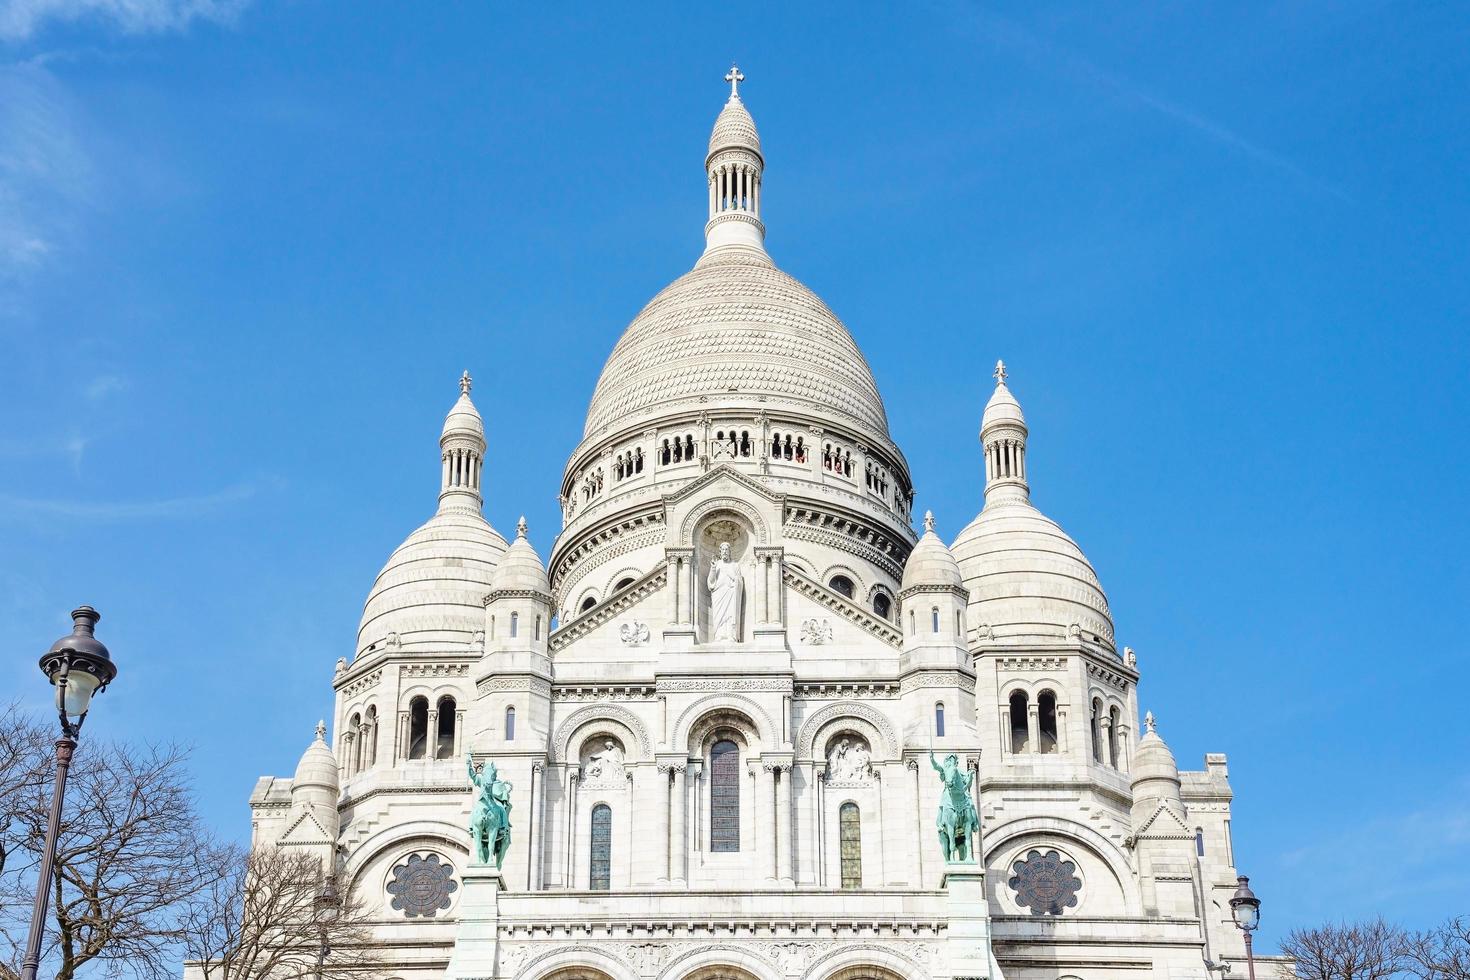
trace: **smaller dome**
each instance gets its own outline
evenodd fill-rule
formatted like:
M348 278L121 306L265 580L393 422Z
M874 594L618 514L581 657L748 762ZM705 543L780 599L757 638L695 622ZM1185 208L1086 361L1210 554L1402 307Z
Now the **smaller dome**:
M915 587L947 589L954 588L964 589L963 578L959 565L950 550L935 532L932 512L925 512L925 532L909 557L905 565L900 587L900 595Z
M1132 784L1135 800L1158 799L1180 800L1180 778L1176 759L1166 743L1157 733L1153 715L1150 711L1145 718L1146 733L1139 741L1135 750L1132 765Z
M316 737L304 753L296 769L291 790L293 802L335 804L339 790L339 767L335 757L325 740L325 724L322 720L317 726Z
M523 516L517 523L517 536L502 556L491 579L491 593L512 591L517 592L530 592L549 598L551 591L549 580L544 564L527 538L527 526Z
M981 429L982 433L993 425L1004 423L1014 424L1024 427L1025 422L1021 407L1005 383L1006 371L1004 361L997 361L995 374L997 384L984 410Z
M743 149L761 155L760 141L753 118L737 95L732 94L717 118L709 140L708 157L724 149Z
M460 380L461 394L446 418L442 432L441 439L456 435L476 437L483 443L485 433L483 421L469 396L472 380L467 370Z

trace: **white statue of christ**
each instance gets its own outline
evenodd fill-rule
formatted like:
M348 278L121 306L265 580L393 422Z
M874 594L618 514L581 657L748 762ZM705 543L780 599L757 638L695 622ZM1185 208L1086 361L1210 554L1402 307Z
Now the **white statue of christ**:
M710 593L710 610L709 633L712 640L739 642L739 615L742 587L739 565L731 559L729 542L721 542L719 550L719 557L711 559L707 583Z

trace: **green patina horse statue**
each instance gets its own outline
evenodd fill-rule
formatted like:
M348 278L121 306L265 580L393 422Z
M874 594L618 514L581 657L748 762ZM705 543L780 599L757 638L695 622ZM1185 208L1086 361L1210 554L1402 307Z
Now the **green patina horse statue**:
M477 771L471 755L467 752L466 757L470 781L477 790L470 821L473 860L475 864L488 865L493 855L495 867L500 868L511 842L510 797L512 784L499 778L497 767L493 762L486 763L482 770Z
M975 775L960 771L958 757L954 754L948 755L941 766L931 750L930 755L931 766L939 773L944 786L936 821L942 851L946 862L975 863L977 859L976 848L980 826L979 818L970 791Z

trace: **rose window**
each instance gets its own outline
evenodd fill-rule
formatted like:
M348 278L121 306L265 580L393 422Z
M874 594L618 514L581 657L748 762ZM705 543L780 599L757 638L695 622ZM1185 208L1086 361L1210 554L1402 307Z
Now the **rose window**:
M391 879L385 888L392 897L391 907L402 912L407 917L434 917L436 912L450 907L452 894L458 889L452 864L441 861L438 855L430 853L426 855L412 855L404 862L393 867Z
M1076 874L1076 863L1064 859L1055 849L1044 852L1030 850L1024 860L1016 860L1012 866L1013 874L1008 883L1019 906L1029 908L1032 915L1061 915L1064 909L1076 907L1078 903L1077 893L1082 888L1082 881Z

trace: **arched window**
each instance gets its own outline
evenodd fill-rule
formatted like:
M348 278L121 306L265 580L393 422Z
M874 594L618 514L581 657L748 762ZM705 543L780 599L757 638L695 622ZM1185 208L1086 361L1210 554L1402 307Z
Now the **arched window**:
M861 823L859 807L853 802L845 802L839 809L839 825L841 889L856 889L862 887L861 846Z
M670 441L664 438L659 453L659 461L661 465L668 465L672 460Z
M614 591L618 592L634 584L635 580L633 577L626 577L619 580L617 584L614 587Z
M595 595L588 595L582 602L579 609L579 613L584 613L594 607L597 603Z
M600 803L593 808L591 819L590 850L590 872L589 889L594 890L609 890L611 873L611 834L612 812L608 805Z
M710 839L712 852L738 852L740 848L740 788L739 747L728 739L715 742L710 751Z
M1204 836L1203 829L1196 827L1195 841L1197 856L1203 857L1205 852Z
M945 707L943 702L937 702L935 706L935 711L934 732L936 737L945 737Z
M853 581L849 577L839 574L833 576L829 581L829 585L832 590L849 599L853 598L855 590Z
M515 732L516 712L514 706L507 706L505 713L505 718L504 729L506 742L515 740Z
M437 738L434 759L451 759L454 752L456 717L456 703L454 697L446 696L439 700L436 711L436 730Z
M911 609L910 611L908 632L911 636L916 632L915 614Z
M695 457L695 450L693 436L688 434L685 438L685 459L692 461Z
M1100 721L1102 709L1102 700L1094 697L1091 708L1090 728L1092 755L1095 762L1101 764L1103 760L1103 754L1100 729Z
M349 775L361 770L363 736L361 716L355 712L349 721L347 735L347 767Z
M931 607L931 619L932 623L930 631L936 634L940 631L940 616L938 607Z
M958 638L964 638L963 617L962 611L956 609L955 614L955 636Z
M510 618L510 627L509 634L510 638L516 638L518 635L518 612L512 612Z
M891 598L884 592L877 592L873 595L872 602L873 613L879 617L886 620L890 618L892 602Z
M1029 740L1028 717L1029 698L1025 691L1013 691L1009 698L1011 750L1015 755L1026 752L1030 749Z
M363 765L367 767L375 766L376 760L378 725L377 710L375 705L369 705L364 720L364 734L365 744L363 754Z
M1108 730L1108 753L1109 763L1112 768L1117 769L1119 764L1118 729L1120 722L1121 714L1118 706L1113 706L1109 711L1110 724Z
M1043 691L1038 698L1039 734L1040 745L1037 750L1044 754L1055 754L1058 750L1058 739L1056 697L1053 691Z
M411 699L409 713L409 742L408 759L425 759L428 740L428 699L421 696Z
M542 618L539 614L535 617L533 629L533 640L539 641L541 637L541 628Z

